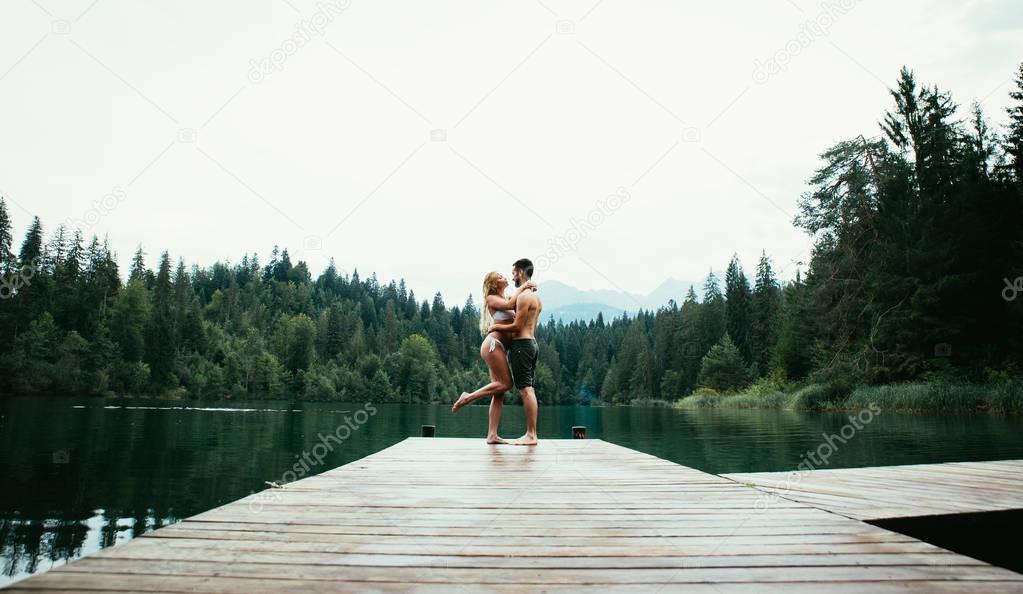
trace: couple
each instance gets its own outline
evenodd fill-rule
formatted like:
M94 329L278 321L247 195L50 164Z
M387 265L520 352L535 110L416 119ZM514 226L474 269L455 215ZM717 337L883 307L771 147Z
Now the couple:
M514 263L511 275L517 289L509 299L504 296L509 281L497 271L487 274L483 282L483 304L480 317L480 328L485 337L480 349L481 356L488 366L491 382L471 393L463 392L452 408L453 412L481 398L491 396L487 444L536 445L538 407L533 385L538 356L538 347L534 335L542 304L536 293L536 285L531 279L535 268L529 259L520 259ZM526 421L526 433L518 439L508 442L497 435L505 392L511 389L513 381L520 394Z

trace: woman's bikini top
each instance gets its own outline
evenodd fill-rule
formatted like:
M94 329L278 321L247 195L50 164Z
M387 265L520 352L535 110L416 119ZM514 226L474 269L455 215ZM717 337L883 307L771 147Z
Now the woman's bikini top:
M492 316L495 321L511 321L515 316L514 310L495 310L492 315ZM493 352L499 344L503 348L505 346L493 337L489 337L485 340L490 340L490 346L489 351Z

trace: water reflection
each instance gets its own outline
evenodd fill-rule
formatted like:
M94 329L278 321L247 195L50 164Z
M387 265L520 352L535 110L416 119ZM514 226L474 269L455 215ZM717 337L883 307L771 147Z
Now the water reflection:
M176 522L178 518L157 516L155 510L149 509L140 514L125 511L100 509L92 511L87 517L75 517L73 513L60 518L36 519L24 519L17 517L0 519L0 549L2 553L4 582L20 579L37 572L51 569L93 551L127 541L145 532Z
M6 488L0 491L0 557L3 569L1 585L247 495L278 479L325 435L333 432L362 405L357 403L245 402L205 406L178 402L81 400L33 398L0 401L0 474ZM829 434L838 433L850 420L842 414L806 414L787 411L683 411L661 408L541 407L540 437L570 438L572 425L587 425L589 437L600 438L712 473L791 470ZM1023 419L985 416L963 417L881 414L835 451L828 461L829 468L950 461L1023 458ZM376 405L378 412L310 470L312 475L373 453L419 431L420 424L436 424L438 436L477 437L483 447L487 412L485 406L472 406L453 416L445 405ZM515 437L525 432L520 409L512 406L506 412L501 434Z

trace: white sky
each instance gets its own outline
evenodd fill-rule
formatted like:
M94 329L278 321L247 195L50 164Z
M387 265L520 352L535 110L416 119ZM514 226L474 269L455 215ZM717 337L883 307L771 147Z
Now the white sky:
M808 239L790 221L820 152L839 139L878 133L877 122L890 104L887 89L904 63L915 69L920 80L949 89L964 108L976 98L996 124L1002 124L1012 78L1023 55L1023 5L1017 0L845 0L848 11L805 0L710 2L597 0L374 2L364 0L154 1L128 0L1 0L0 5L0 191L9 200L19 243L31 215L40 215L48 233L62 220L79 220L89 233L108 234L124 268L140 242L153 264L160 250L204 266L257 250L264 264L272 246L279 243L318 274L332 256L343 270L376 271L382 281L404 276L421 299L440 289L451 305L478 291L483 274L525 255L538 260L554 237L568 241L538 279L555 278L576 286L647 293L668 277L701 279L710 267L722 269L735 251L751 273L763 248L788 278L795 273L791 261L807 258ZM817 19L826 27L806 47L794 48L786 70L756 82L753 63L770 59L800 35L801 24ZM619 187L631 197L597 227L578 233L572 227ZM346 2L306 44L280 52L300 22ZM249 66L275 54L280 67L253 83ZM117 188L125 192L110 210L92 206ZM430 131L444 129L447 141L431 141Z

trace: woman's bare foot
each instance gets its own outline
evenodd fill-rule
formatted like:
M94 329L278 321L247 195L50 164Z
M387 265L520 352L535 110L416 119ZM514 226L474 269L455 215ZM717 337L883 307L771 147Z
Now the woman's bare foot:
M452 409L452 413L457 413L460 409L470 403L468 399L469 393L463 391L457 401L453 404Z
M486 443L491 445L498 444L508 444L509 442L497 435L493 435L487 437Z
M536 445L538 442L536 435L531 435L527 433L521 437L510 442L514 445Z

